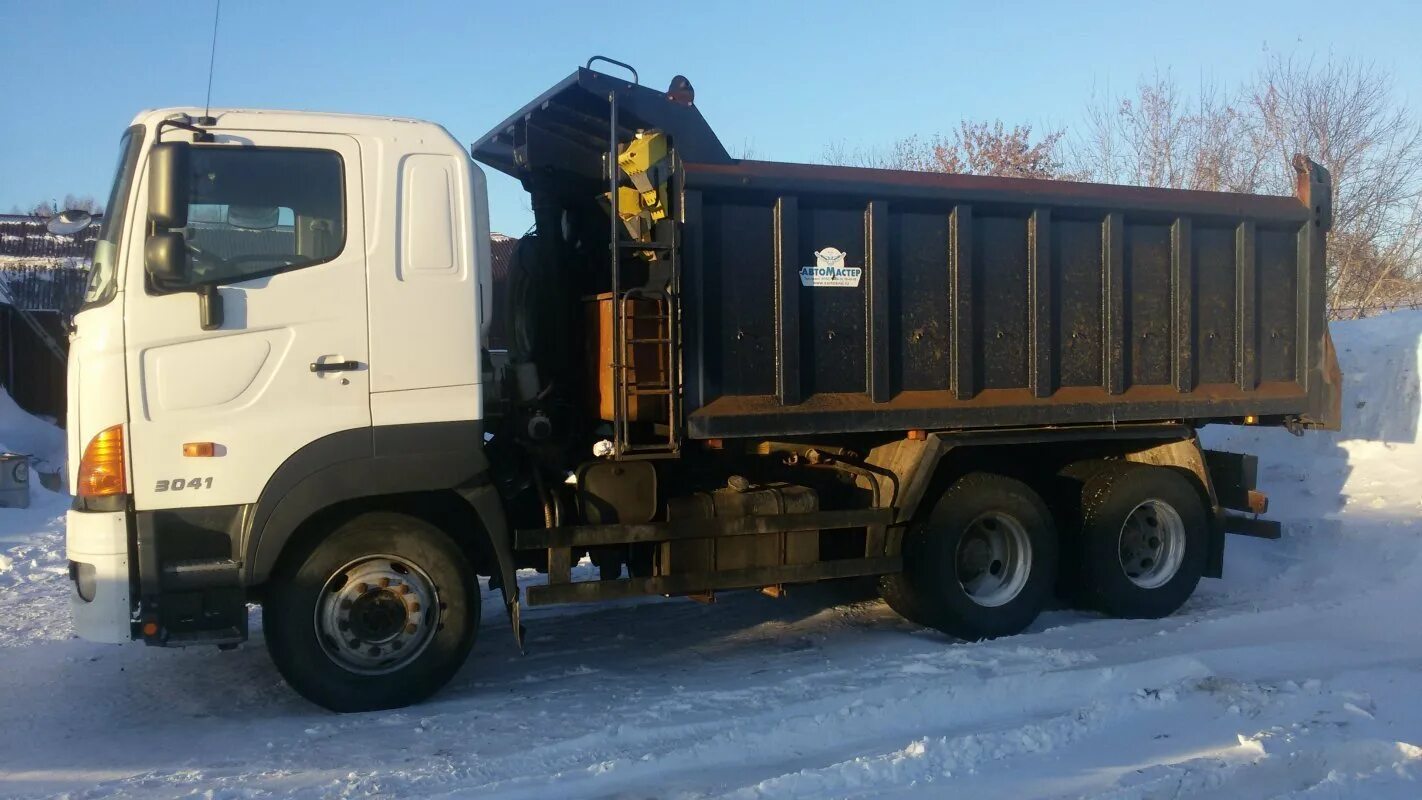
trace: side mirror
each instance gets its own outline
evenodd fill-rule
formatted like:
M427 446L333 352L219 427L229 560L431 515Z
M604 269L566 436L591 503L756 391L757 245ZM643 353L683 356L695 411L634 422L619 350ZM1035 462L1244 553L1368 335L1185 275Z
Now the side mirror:
M168 231L155 233L147 238L145 245L145 267L158 286L163 287L183 286L188 281L188 254L184 236L181 232Z
M190 145L185 142L163 142L152 146L149 156L148 190L149 194L148 211L149 219L160 229L182 228L187 226L190 171Z

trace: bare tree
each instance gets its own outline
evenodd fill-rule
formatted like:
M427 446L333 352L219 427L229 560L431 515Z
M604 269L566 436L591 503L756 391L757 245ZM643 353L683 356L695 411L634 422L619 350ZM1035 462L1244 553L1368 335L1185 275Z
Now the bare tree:
M21 212L16 207L16 213L26 213L31 216L47 218L61 211L68 210L82 210L96 215L103 214L103 205L91 195L77 196L73 194L66 194L62 203L57 204L53 201L42 201L32 205L25 211Z
M1070 157L1077 172L1096 181L1194 190L1252 192L1259 188L1263 164L1255 122L1214 83L1203 83L1192 99L1183 93L1169 72L1155 74L1138 82L1133 97L1094 96L1086 108L1084 134L1070 145Z
M92 195L82 195L78 196L71 194L65 194L62 210L81 210L95 215L102 214L104 210L103 205Z
M1167 71L1141 80L1130 97L1095 97L1088 106L1083 134L1071 142L1072 167L1092 180L1172 188L1289 194L1293 185L1292 155L1301 151L1329 169L1334 181L1334 225L1329 248L1328 297L1334 312L1395 303L1400 296L1417 297L1422 286L1422 128L1412 113L1394 98L1391 75L1370 64L1351 60L1317 62L1272 55L1249 82L1232 95L1207 82L1191 95L1184 93Z
M1065 131L1052 131L1034 141L1031 126L1021 124L1008 129L1000 120L989 123L963 120L951 136L940 134L930 137L910 136L896 140L886 149L850 148L843 142L829 144L824 151L824 161L833 164L889 169L1026 178L1066 178L1058 149Z
M1295 152L1308 154L1331 172L1334 188L1334 223L1329 252L1329 295L1333 308L1363 310L1382 302L1395 301L1400 293L1416 295L1422 282L1422 126L1410 110L1395 99L1392 76L1370 63L1353 60L1314 62L1275 55L1265 64L1247 97L1262 129L1262 138L1276 164Z

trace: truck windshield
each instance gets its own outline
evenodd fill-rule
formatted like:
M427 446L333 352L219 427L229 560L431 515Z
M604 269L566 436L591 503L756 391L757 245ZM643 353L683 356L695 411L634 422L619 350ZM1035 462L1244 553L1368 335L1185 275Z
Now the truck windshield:
M112 296L115 286L116 259L126 216L131 186L133 182L144 131L144 127L135 125L129 128L123 135L120 142L120 152L114 180L94 253L93 264L85 292L84 301L85 306L105 301Z

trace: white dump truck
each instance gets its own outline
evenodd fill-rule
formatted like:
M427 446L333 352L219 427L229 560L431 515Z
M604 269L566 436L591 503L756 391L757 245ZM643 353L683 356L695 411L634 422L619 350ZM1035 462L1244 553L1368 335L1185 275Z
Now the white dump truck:
M1055 595L1121 617L1169 615L1204 577L1221 575L1226 531L1274 537L1250 456L1202 451L1194 429L1209 422L1311 428L1337 425L1339 382L1321 300L1330 192L1327 171L1300 157L1296 197L1266 197L733 160L702 117L684 77L662 91L585 67L573 72L466 149L441 126L415 120L302 112L171 108L141 113L125 131L89 286L70 346L68 431L74 506L67 519L75 630L93 641L234 647L248 637L249 604L260 604L269 652L294 690L336 711L387 708L422 700L452 677L473 645L484 591L495 593L521 641L523 606L747 589L778 595L787 584L875 576L888 603L910 619L968 640L1019 633ZM522 180L537 221L512 258L507 307L493 308L486 185L477 161ZM504 314L512 342L505 360L487 352L486 327ZM532 567L548 576L520 590L515 573ZM571 568L587 554L594 575Z

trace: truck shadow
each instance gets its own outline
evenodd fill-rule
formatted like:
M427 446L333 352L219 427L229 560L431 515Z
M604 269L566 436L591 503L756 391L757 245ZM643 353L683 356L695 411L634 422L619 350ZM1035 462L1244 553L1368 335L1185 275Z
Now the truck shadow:
M520 655L495 594L486 594L479 643L472 658L442 697L467 697L471 703L505 690L521 694L575 692L594 685L603 693L619 683L655 685L704 670L744 674L744 679L767 672L794 669L848 656L860 661L869 642L876 651L969 644L902 619L879 598L873 580L853 579L790 587L784 597L770 598L750 590L720 593L714 605L706 605L683 598L648 598L601 605L552 607L524 612L526 651ZM1098 620L1102 617L1055 605L1021 636L1052 628ZM1020 642L1020 636L998 642Z

